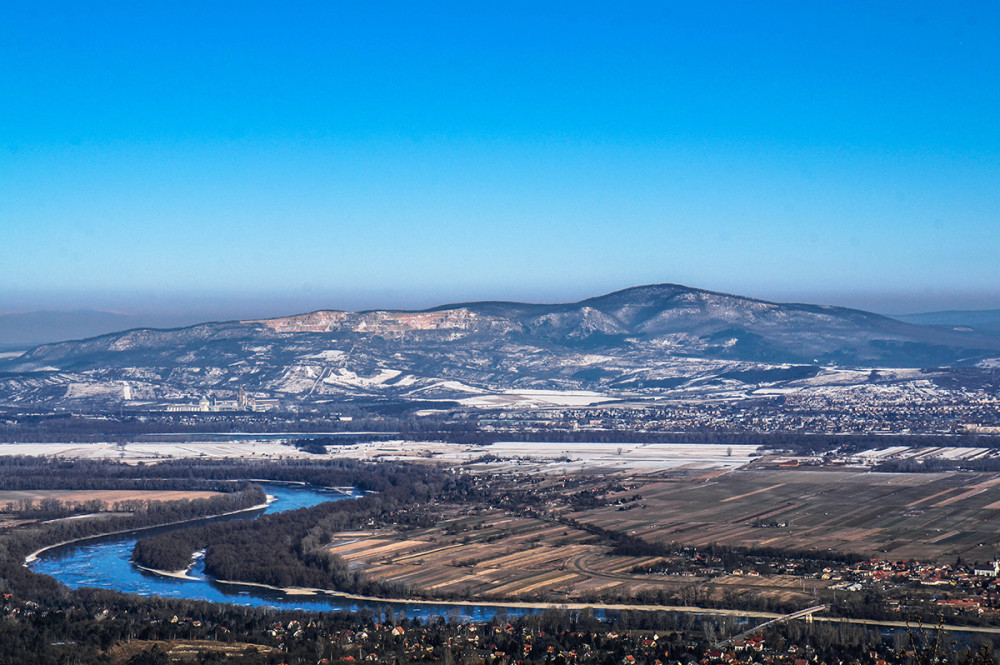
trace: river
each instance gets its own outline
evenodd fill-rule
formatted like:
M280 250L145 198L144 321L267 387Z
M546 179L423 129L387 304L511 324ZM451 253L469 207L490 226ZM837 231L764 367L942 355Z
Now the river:
M380 615L389 612L410 617L426 617L456 615L469 620L488 620L501 609L488 605L432 605L381 601L369 602L319 595L309 596L291 595L254 586L219 583L205 574L202 560L198 558L189 574L190 579L167 577L139 569L131 561L131 553L137 540L152 534L189 525L179 525L86 540L57 547L41 553L35 561L29 564L33 571L51 576L71 588L94 587L147 596L155 596L309 611L368 610ZM266 491L277 499L262 510L223 519L254 519L262 514L282 512L350 497L342 493L292 485L262 484ZM503 612L514 615L530 611L523 608L504 608Z

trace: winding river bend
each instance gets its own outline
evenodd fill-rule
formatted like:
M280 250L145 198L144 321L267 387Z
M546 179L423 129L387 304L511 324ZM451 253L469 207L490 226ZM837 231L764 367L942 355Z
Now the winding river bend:
M158 532L190 526L186 524L98 538L55 547L41 553L29 566L33 571L51 576L71 588L94 587L147 596L156 596L288 609L319 611L347 610L352 611L370 610L378 614L392 612L412 617L425 617L454 614L473 620L488 620L501 609L495 606L470 604L450 605L356 600L324 595L293 595L252 585L221 583L205 575L202 559L197 559L189 575L190 579L167 577L140 569L131 563L131 552L138 539ZM254 519L262 514L286 511L350 497L342 493L291 485L263 484L266 492L278 499L259 511L218 519ZM515 615L529 610L525 608L504 608L504 612Z

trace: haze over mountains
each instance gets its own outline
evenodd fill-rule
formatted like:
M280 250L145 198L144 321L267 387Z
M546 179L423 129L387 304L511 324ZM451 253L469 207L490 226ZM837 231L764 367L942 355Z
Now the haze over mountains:
M69 311L33 311L0 313L0 349L26 349L42 344L93 337L140 327L174 327L198 323L204 320L188 315L142 315L99 310L73 310Z
M111 312L86 310L74 311L40 311L9 313L0 313L0 349L5 348L27 347L45 343L89 337L123 330L134 326L134 318L129 315Z
M996 332L1000 331L1000 308L991 310L953 310L902 315L893 317L908 322L923 325L934 325L965 326L987 331Z
M508 390L593 391L606 396L648 396L709 385L776 385L810 380L831 368L932 368L944 366L990 366L1000 355L1000 336L963 326L918 325L859 310L804 304L783 304L669 284L632 288L574 303L549 305L502 302L461 303L420 311L323 311L272 319L202 324L175 330L140 329L38 347L18 357L0 359L0 400L7 403L81 403L129 400L169 401L207 394L230 397L237 391L304 402L361 397L473 400Z

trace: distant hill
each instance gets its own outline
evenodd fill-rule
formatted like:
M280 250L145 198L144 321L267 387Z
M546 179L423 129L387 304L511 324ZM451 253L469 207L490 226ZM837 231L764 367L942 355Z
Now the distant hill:
M893 317L906 322L923 325L965 326L993 331L1000 331L1000 308L991 310L954 310L904 315Z
M784 304L670 284L632 288L566 305L476 301L417 311L321 311L272 319L201 324L173 330L142 329L40 346L16 358L0 359L0 401L121 400L123 381L134 399L159 399L206 393L229 395L238 390L305 401L377 396L410 399L459 399L502 390L589 390L615 393L650 394L700 385L733 386L807 380L825 366L912 368L970 365L1000 356L1000 337L979 331L934 325L918 325L859 310L807 304Z

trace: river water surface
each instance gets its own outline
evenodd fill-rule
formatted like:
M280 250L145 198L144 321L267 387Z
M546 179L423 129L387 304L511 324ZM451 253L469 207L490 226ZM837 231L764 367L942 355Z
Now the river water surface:
M320 611L347 610L351 611L370 610L378 614L392 612L412 617L425 617L455 614L467 619L487 620L499 611L497 607L474 605L433 605L393 602L364 602L324 595L309 596L293 595L252 586L220 583L205 575L202 559L197 559L189 575L192 579L172 578L141 570L131 563L131 554L137 539L167 530L191 526L186 524L103 537L57 547L42 553L29 566L36 572L51 576L71 588L94 587L147 596L156 596L288 609ZM298 486L262 484L266 492L278 499L264 509L222 519L254 519L262 514L282 512L350 497L342 493ZM511 608L502 611L509 614L521 614L525 609Z

